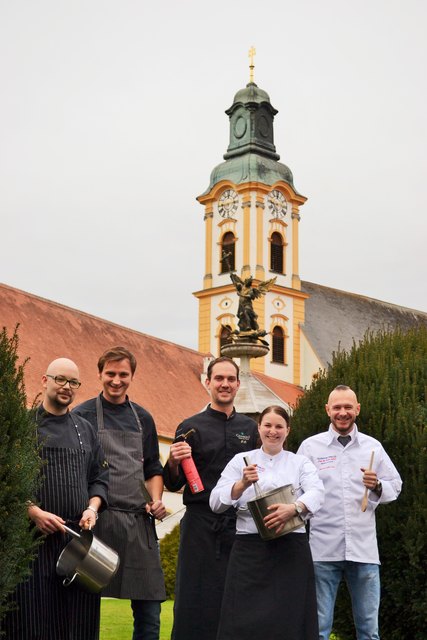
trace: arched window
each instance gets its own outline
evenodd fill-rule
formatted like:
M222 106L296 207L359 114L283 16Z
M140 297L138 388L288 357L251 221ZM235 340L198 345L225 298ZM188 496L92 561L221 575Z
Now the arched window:
M221 349L224 345L228 344L232 341L230 337L231 331L232 333L232 328L228 325L223 325L221 329L221 332L219 337L220 341L220 352L221 354Z
M234 271L235 267L235 235L231 232L226 232L222 238L221 249L221 273L227 273L230 271ZM222 258L226 254L227 259Z
M283 273L283 261L284 254L283 245L283 239L280 233L274 232L271 237L271 249L270 266L270 270L277 273Z
M272 333L272 362L281 364L285 364L285 337L283 329L279 326L275 326Z

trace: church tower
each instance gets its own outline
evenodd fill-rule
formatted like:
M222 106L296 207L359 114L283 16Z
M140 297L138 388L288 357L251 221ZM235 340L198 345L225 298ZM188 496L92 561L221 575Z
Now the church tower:
M237 329L238 298L230 277L230 271L234 271L243 279L253 275L254 284L276 277L276 281L265 296L254 301L254 306L260 327L268 332L266 339L270 346L270 351L265 358L253 359L250 366L253 370L297 385L301 385L301 339L300 326L304 321L304 302L307 297L301 290L299 274L298 241L299 209L307 199L296 191L290 169L280 162L274 143L273 124L277 110L272 106L269 96L252 81L252 62L250 82L236 94L232 105L226 112L230 121L229 144L222 163L213 169L207 190L196 199L204 206L205 236L205 269L203 289L193 294L199 299L199 350L218 356L231 331Z

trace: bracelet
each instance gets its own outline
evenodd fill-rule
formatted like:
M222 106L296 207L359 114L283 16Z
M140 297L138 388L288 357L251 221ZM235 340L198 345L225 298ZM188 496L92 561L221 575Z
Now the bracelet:
M89 505L90 506L87 506L86 510L91 510L95 515L97 521L98 519L98 511L93 507Z

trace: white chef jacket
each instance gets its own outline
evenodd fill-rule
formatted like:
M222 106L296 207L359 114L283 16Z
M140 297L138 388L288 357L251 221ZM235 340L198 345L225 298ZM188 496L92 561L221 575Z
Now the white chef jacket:
M344 448L336 438L340 435L330 425L329 430L311 437L302 442L298 452L313 461L325 486L325 502L310 522L310 545L314 561L350 561L366 563L380 564L376 534L375 510L379 504L394 501L401 491L402 482L399 474L380 442L365 434L360 433L355 425L351 435L351 441ZM373 468L382 484L382 492L380 498L374 491L368 491L368 506L365 512L360 511L365 488L362 481L363 473L360 468L368 469L372 451L374 451Z
M233 506L238 509L237 516L236 530L237 534L258 533L257 527L247 507L247 501L256 497L255 490L253 485L246 489L238 500L232 500L231 491L234 484L242 478L245 463L243 458L248 457L250 464L256 464L259 478L258 485L262 492L292 484L296 490L295 501L299 500L304 503L311 514L316 512L323 503L324 495L324 489L315 467L305 456L299 455L283 450L275 455L266 454L261 448L250 451L240 453L234 456L224 469L216 486L212 491L210 497L210 507L215 512L220 513ZM305 527L295 530L295 533L305 533Z

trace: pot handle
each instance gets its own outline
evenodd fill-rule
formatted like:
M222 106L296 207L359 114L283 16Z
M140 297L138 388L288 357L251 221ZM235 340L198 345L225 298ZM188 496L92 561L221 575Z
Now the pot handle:
M257 482L254 482L253 484L256 496L258 498L262 496L262 493ZM246 466L249 466L251 463L248 456L244 456L243 459L245 463Z
M70 578L66 577L63 581L63 586L66 587L70 586L74 580L77 576L77 573L75 573L72 578Z
M75 537L80 539L81 537L81 535L65 525L62 525L66 532Z

